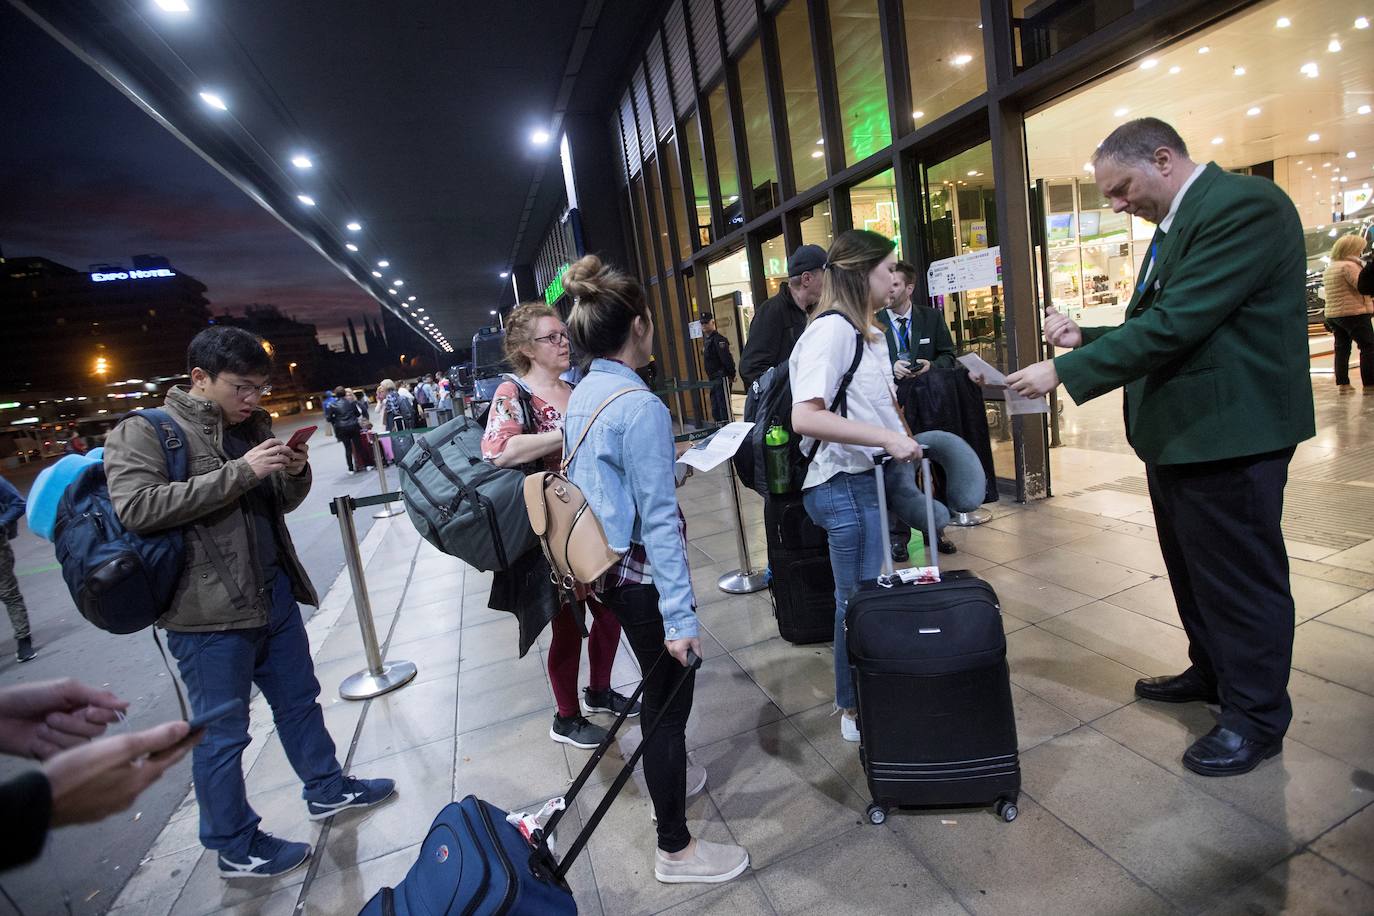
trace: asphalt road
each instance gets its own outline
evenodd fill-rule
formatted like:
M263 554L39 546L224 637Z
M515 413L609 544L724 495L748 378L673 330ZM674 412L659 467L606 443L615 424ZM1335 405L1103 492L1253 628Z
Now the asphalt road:
M170 679L149 632L124 636L109 635L86 622L75 609L55 561L52 545L35 535L21 522L21 534L14 542L20 587L25 596L38 657L20 666L15 659L12 634L0 623L0 686L67 676L109 689L132 703L127 727L137 730L180 715ZM146 792L130 811L97 824L54 830L39 861L0 875L0 886L25 914L104 914L191 786L189 756ZM322 597L344 566L338 524L328 510L331 498L347 493L357 496L381 492L375 471L348 476L340 444L326 433L319 412L278 420L277 432L283 440L301 426L320 425L310 440L314 484L307 501L287 518L300 557ZM35 464L5 475L25 494L40 467ZM11 758L0 758L0 779L6 779L33 764ZM373 522L370 511L356 513L359 540L365 537ZM0 916L13 910L0 894ZM395 473L388 472L390 487L396 487ZM304 608L307 619L314 609Z

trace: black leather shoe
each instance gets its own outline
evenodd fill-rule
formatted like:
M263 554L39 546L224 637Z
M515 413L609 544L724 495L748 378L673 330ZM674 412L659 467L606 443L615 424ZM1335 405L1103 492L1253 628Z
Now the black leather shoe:
M906 562L909 558L908 544L901 542L893 542L891 545L891 554L893 562Z
M1206 776L1219 777L1243 774L1255 769L1261 762L1280 753L1282 749L1282 739L1270 742L1262 742L1248 738L1217 725L1206 735L1199 739L1183 754L1182 761L1185 767L1192 771Z
M1199 701L1214 703L1218 702L1218 697L1214 688L1209 687L1193 667L1178 675L1137 679L1135 686L1135 694L1139 697L1163 702L1180 703Z
M938 551L942 554L953 554L957 553L957 546L949 539L943 536L938 539Z

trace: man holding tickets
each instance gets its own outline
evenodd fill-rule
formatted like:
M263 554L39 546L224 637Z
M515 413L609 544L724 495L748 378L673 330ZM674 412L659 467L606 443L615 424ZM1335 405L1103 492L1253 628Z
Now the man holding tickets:
M1124 386L1126 435L1145 465L1161 548L1188 643L1191 666L1179 675L1137 681L1137 696L1163 702L1203 701L1220 705L1219 723L1184 752L1183 765L1208 777L1245 773L1280 751L1292 714L1287 688L1295 628L1288 562L1280 524L1288 466L1297 444L1315 434L1305 313L1305 254L1301 221L1289 197L1268 179L1228 173L1215 164L1196 165L1173 127L1147 117L1119 126L1093 154L1096 181L1116 212L1126 211L1158 225L1122 325L1087 329L1049 308L1045 322L1046 342L1071 351L1008 376L1008 386L1028 397L1042 396L1061 383L1077 404Z

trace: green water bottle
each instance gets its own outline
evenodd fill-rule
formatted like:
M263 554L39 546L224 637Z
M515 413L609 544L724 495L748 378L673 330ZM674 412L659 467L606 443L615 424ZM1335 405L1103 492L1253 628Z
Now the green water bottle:
M768 429L765 435L765 456L767 483L770 493L783 494L790 492L792 488L791 472L787 446L790 440L787 430L780 425L775 424Z

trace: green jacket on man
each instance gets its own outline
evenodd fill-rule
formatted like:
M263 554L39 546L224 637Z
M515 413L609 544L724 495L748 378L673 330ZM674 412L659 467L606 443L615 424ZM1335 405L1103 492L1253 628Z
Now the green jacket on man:
M174 631L216 631L266 626L270 601L257 560L254 527L243 498L259 481L246 458L230 459L223 447L224 420L219 406L177 387L167 394L165 407L181 427L188 458L189 480L171 483L157 430L147 422L122 422L108 435L103 455L110 500L122 525L139 534L183 526L187 532L185 568L169 609L157 624ZM294 478L282 470L270 476L277 511L273 520L280 569L290 578L294 598L301 603L318 606L318 598L296 553L283 516L302 503L312 486L310 467ZM247 439L255 445L271 436L271 417L260 408L243 424ZM233 581L226 584L205 544L215 543Z
M1306 258L1301 220L1289 196L1269 179L1227 173L1211 162L1183 196L1169 233L1155 233L1156 264L1147 263L1123 322L1117 327L1083 328L1083 346L1055 358L1055 370L1070 396L1080 404L1124 385L1127 437L1142 461L1162 465L1201 462L1266 453L1289 447L1315 435L1305 304Z

